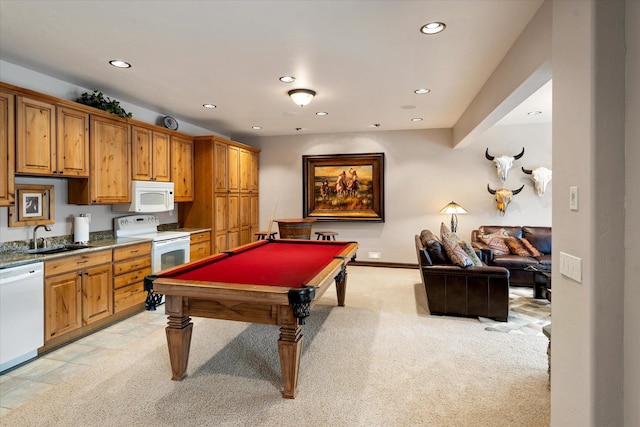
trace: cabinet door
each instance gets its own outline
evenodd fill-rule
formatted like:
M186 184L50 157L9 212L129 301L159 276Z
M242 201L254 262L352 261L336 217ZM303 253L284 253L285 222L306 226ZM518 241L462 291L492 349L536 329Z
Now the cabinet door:
M101 117L91 116L91 159L92 168L91 189L91 202L108 204L129 202L131 198L131 190L130 186L131 176L129 157L129 133L128 124L121 121Z
M55 118L56 110L53 104L21 96L18 95L16 107L16 173L35 175L53 175L56 170L56 145L55 140L56 136L55 127L56 122Z
M194 195L193 148L193 144L192 140L171 136L171 170L172 180L175 186L174 191L174 198L175 202L193 201Z
M227 190L230 192L238 192L240 188L239 177L240 148L233 146L228 146L227 159L227 183L228 181Z
M104 265L83 271L82 296L83 305L82 314L84 324L89 324L97 320L107 317L113 313L113 293L111 269L111 265Z
M214 211L215 215L214 228L214 252L219 253L228 249L227 241L228 229L228 195L224 193L216 193L214 196Z
M15 100L14 95L6 92L0 91L0 206L10 206L14 201L14 167L15 161L14 157L15 143L15 138L14 105Z
M153 159L153 181L167 182L171 181L171 177L170 173L171 167L171 160L170 137L169 135L164 133L153 131L152 139L153 143L152 145L153 153L152 159Z
M240 173L240 192L248 192L251 187L251 183L252 175L251 177L252 159L251 152L247 150L242 149L239 151L240 155L239 167Z
M75 272L59 275L45 280L45 341L55 338L65 333L72 331L81 327L81 294L82 276Z
M152 180L152 130L137 126L132 126L132 178L135 180L141 180L148 181Z
M259 192L259 153L251 152L250 163L250 171L249 173L250 175L249 182L250 180L249 189L250 192Z
M214 149L215 162L214 167L214 192L227 192L227 145L219 142L215 142Z
M57 172L59 175L75 177L89 177L89 171L90 167L89 158L89 114L69 108L63 107L57 107Z

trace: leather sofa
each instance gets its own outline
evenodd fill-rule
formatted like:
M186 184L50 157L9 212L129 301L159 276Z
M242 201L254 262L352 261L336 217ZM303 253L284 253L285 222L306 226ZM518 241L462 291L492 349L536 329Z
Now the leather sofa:
M480 266L460 267L450 262L444 248L430 230L423 230L420 235L415 235L415 243L418 261L422 279L426 292L430 314L475 317L480 316L502 321L507 321L509 309L509 270L501 267L491 266Z
M471 232L471 243L473 247L481 252L481 260L488 265L507 268L510 272L510 281L512 285L525 286L533 286L535 282L534 272L526 269L531 266L545 270L551 269L552 227L526 226L493 226L481 226ZM540 256L530 256L516 255L511 253L499 254L482 240L481 237L498 232L503 228L508 236L525 239L540 252Z

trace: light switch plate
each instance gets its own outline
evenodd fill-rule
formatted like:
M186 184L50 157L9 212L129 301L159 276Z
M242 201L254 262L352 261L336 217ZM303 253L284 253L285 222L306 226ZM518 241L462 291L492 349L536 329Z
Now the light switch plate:
M581 258L576 257L572 255L562 252L560 252L560 273L580 283L581 283Z
M578 187L576 186L572 186L569 188L570 192L570 209L574 211L578 211Z

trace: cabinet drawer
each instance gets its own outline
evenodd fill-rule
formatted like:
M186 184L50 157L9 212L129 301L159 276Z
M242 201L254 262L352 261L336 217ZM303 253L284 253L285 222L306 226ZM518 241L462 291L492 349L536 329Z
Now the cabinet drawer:
M111 250L102 250L104 251L91 252L79 255L75 255L64 257L54 260L45 262L45 276L47 277L82 269L97 266L103 264L112 262L112 257Z
M191 262L199 260L204 258L210 255L210 241L190 245L190 260Z
M145 257L137 258L126 261L117 262L113 264L113 274L118 275L131 272L142 269L150 269L151 263L151 259L149 255Z
M117 289L134 283L143 281L144 277L151 274L151 269L147 265L147 267L139 270L124 274L119 275L114 277L114 288Z
M151 249L151 242L143 242L145 243L136 244L118 248L113 249L113 255L114 261L120 261L132 258L146 255L150 255Z
M190 240L191 244L195 244L200 243L206 241L210 241L210 232L200 232L202 233L198 233L192 234L190 236Z
M143 283L142 281L132 284L114 291L114 312L116 313L138 304L143 303L146 299L146 292L144 292Z

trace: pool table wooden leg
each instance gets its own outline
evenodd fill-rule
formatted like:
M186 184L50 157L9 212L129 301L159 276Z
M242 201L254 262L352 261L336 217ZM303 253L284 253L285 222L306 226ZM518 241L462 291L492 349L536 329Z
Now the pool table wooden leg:
M337 294L338 306L344 306L345 304L346 287L347 279L347 275L346 268L343 268L338 274L335 278L336 290Z
M278 342L282 379L283 391L282 390L283 397L294 399L297 392L297 386L300 363L300 358L303 340L302 329L296 320L293 325L281 326L280 338Z
M190 318L183 313L183 298L176 296L165 296L166 300L165 305L165 311L168 316L168 325L166 329L166 333L170 360L172 371L172 380L180 381L186 377L186 373L188 362L193 325Z

